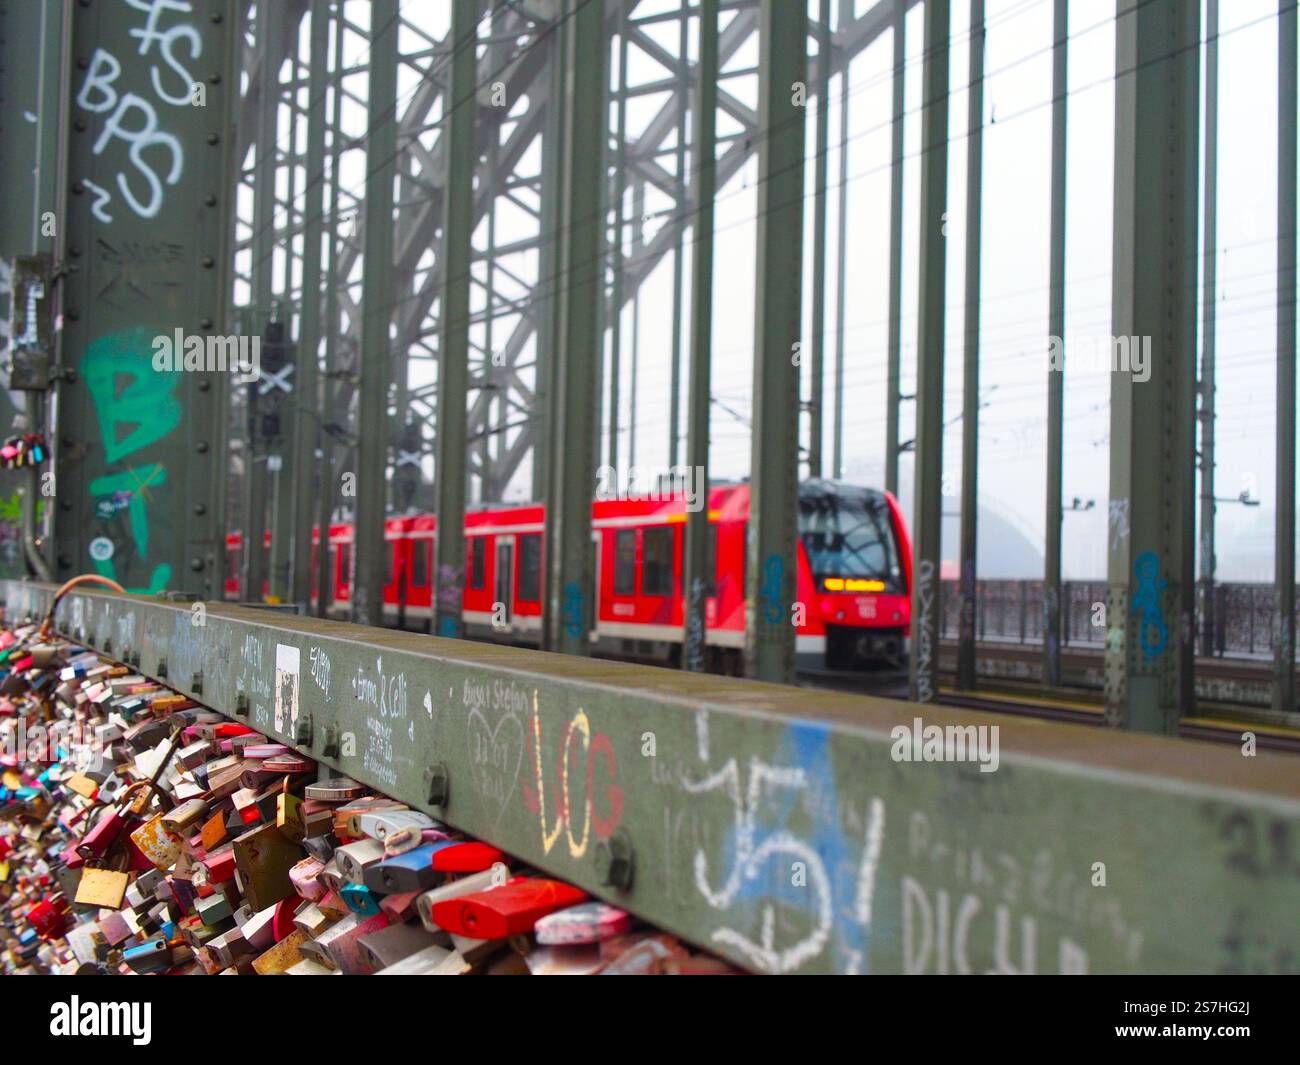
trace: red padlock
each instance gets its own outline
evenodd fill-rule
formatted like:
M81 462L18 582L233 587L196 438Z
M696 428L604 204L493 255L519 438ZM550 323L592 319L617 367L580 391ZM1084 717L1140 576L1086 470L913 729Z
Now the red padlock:
M513 935L531 932L538 919L550 913L587 900L589 896L578 888L554 880L518 878L498 887L435 903L430 912L431 920L446 931L473 939L498 939Z
M47 896L27 910L26 917L43 941L63 936L68 926L68 904L62 896Z
M119 835L125 820L118 810L110 808L95 824L76 846L77 853L83 858L93 860L102 858L113 841Z
M502 851L488 844L480 842L463 842L435 850L431 858L431 866L435 871L451 873L475 873L487 870L494 864L503 860L504 856Z

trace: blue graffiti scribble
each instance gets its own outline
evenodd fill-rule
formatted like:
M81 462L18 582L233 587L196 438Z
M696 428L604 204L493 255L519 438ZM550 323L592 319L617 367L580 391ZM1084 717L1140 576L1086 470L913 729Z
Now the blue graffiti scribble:
M1149 658L1157 657L1165 651L1168 641L1168 631L1160 604L1160 597L1168 582L1159 577L1160 567L1158 556L1151 552L1143 552L1136 560L1134 569L1137 585L1133 600L1133 613L1139 616L1139 633L1144 654ZM1156 638L1151 639L1153 631Z

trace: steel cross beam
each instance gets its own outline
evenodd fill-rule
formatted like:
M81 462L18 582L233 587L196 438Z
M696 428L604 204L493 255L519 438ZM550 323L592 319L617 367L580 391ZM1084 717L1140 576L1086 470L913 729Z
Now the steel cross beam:
M197 628L189 604L73 590L54 612L55 630L155 678L347 775L754 971L778 973L1228 973L1300 971L1293 862L1300 840L1300 778L1294 757L1266 752L1245 760L1234 748L823 691L813 704L803 689L289 617L214 602ZM7 621L44 617L52 605L54 586L6 581L0 588ZM969 760L921 761L928 728ZM630 878L611 877L614 853L631 858ZM487 766L476 753L488 739L501 756ZM1096 877L1109 877L1104 908L1097 905Z

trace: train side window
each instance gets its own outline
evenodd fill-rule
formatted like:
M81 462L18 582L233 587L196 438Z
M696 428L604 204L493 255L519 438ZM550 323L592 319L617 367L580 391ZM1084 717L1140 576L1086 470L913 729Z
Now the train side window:
M413 554L411 584L415 587L427 587L429 583L430 555L432 540L417 539L412 542Z
M399 545L399 541L385 540L383 583L386 586L392 583L394 570L394 559L395 553Z
M615 539L615 555L614 594L618 596L630 596L635 595L636 541L636 531L630 529L617 532Z
M541 534L520 535L518 542L519 560L519 578L517 597L522 602L540 602L541 554Z
M643 535L642 591L643 595L666 596L672 594L674 579L674 529L668 526L645 529Z
M338 582L340 588L345 589L350 586L351 564L351 544L345 543L339 545L337 554L339 566L338 571L339 575Z
M469 588L476 590L483 590L486 586L486 546L487 548L486 537L480 536L470 538L470 561Z
M319 593L318 582L318 563L319 545L313 544L311 548L310 577L310 595L315 598Z

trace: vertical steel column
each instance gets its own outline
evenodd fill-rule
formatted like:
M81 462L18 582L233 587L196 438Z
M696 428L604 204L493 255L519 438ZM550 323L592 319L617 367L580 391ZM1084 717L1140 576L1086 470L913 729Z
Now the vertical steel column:
M550 580L546 581L544 622L553 650L585 655L589 648L589 607L594 593L590 539L595 435L593 427L599 415L594 383L601 356L600 304L604 289L603 232L605 193L604 150L608 132L605 71L607 50L603 4L565 1L569 55L562 98L566 112L566 218L560 237L564 250L564 272L558 283L563 342L556 367L560 418L552 428L558 446L554 449L554 506L547 514L547 535L544 546Z
M1279 66L1278 255L1277 282L1278 288L1276 516L1275 541L1274 674L1272 707L1276 711L1295 712L1295 583L1296 579L1295 548L1296 406L1297 398L1296 363L1297 173L1297 12L1294 2L1279 0Z
M290 74L287 88L287 108L285 230L281 243L284 257L282 292L284 301L276 317L283 318L288 361L296 364L291 380L292 392L279 403L287 416L281 419L291 427L288 436L283 431L275 446L277 458L275 476L269 575L271 596L280 602L293 601L293 558L298 519L306 513L296 508L297 483L305 478L310 481L310 473L299 474L295 429L299 419L292 411L301 411L309 399L303 388L301 373L302 352L292 349L293 234L296 194L298 109L296 102L300 73L300 21L295 17L285 24L289 40L287 52ZM308 275L304 270L302 302L306 304ZM304 245L306 238L304 217Z
M370 60L368 87L361 370L359 403L354 561L355 580L351 589L353 622L375 625L382 624L386 502L386 464L391 432L388 414L391 351L389 330L393 301L393 187L396 170L396 93L398 54L399 0L374 0L371 7Z
M718 22L719 0L701 0L700 13L694 137L696 221L692 276L691 337L688 392L687 465L692 476L699 469L699 482L706 486L701 508L688 513L685 534L684 582L685 619L683 669L701 672L706 666L707 589L713 575L707 572L709 515L708 494L713 278L714 201L716 194L716 117L718 66Z
M799 394L799 376L793 357L801 335L805 109L792 98L796 85L806 86L807 14L804 2L761 0L760 16L757 280L753 397L750 526L748 531L746 673L756 679L788 683L794 680L795 632L791 617L796 588L795 551L798 498L798 419L790 411Z
M619 43L615 164L614 173L614 239L611 245L613 281L610 357L610 417L608 429L608 463L615 470L619 469L620 385L622 354L622 327L624 296L624 242L626 183L627 78L626 73L628 54L626 5L620 5L618 31Z
M905 78L905 28L907 9L906 0L895 0L893 35L890 216L889 278L889 316L887 344L886 398L885 487L891 494L898 495L901 337L903 229Z
M321 243L324 230L325 137L326 110L324 104L328 79L330 13L328 0L311 0L305 189L303 198L304 240L302 275L302 302L297 360L296 405L293 417L294 435L294 528L292 568L292 599L303 616L310 612L313 511L315 486L314 453L321 419L318 402L318 358L321 336L321 293L315 281L322 273ZM327 552L327 527L323 526L319 552Z
M1045 554L1042 682L1052 688L1061 684L1060 642L1061 634L1063 432L1065 369L1063 364L1049 367L1047 374L1047 400ZM1067 126L1068 0L1054 0L1054 26L1049 273L1049 344L1058 343L1064 360L1067 178Z
M1216 408L1217 230L1218 52L1219 0L1206 0L1205 119L1204 202L1202 277L1202 349L1200 379L1200 532L1199 551L1201 588L1199 596L1202 614L1201 654L1207 658L1214 656L1216 541L1215 462Z
M330 75L332 85L330 203L325 293L326 299L325 324L325 374L321 391L323 402L321 444L319 515L320 541L317 559L317 616L326 617L332 603L334 570L329 543L329 534L335 499L334 459L335 447L332 435L336 426L335 387L336 356L339 337L337 276L340 179L342 92L343 69L342 56L345 31L341 0L336 0L334 23L334 67Z
M677 144L675 155L675 196L673 224L676 230L674 248L670 385L668 466L677 466L680 451L680 399L682 330L684 235L686 227L686 179L687 103L689 88L685 76L675 79L678 101ZM684 71L688 62L689 0L682 0L680 12L679 63Z
M827 191L828 181L830 51L831 43L830 20L831 0L820 0L817 32L818 45L817 112L815 131L815 147L812 324L810 376L808 465L810 477L819 478L823 473L823 419L826 276Z
M278 0L258 0L256 25L260 63L260 75L253 197L253 230L251 273L252 305L249 329L262 336L270 319L274 285L275 212L279 87L279 57L282 53L286 10ZM265 542L270 471L268 443L262 438L257 399L259 382L254 382L247 388L249 437L246 455L245 511L243 537L244 563L243 599L260 602L268 576L268 561Z
M227 466L224 394L231 377L216 371L216 330L229 302L227 260L232 193L232 53L237 46L234 3L205 4L202 18L168 8L148 14L124 5L42 5L62 8L68 62L59 126L65 167L59 195L68 271L60 283L63 319L59 350L64 374L56 385L60 446L55 464L57 476L57 579L92 570L138 592L181 590L211 599L220 597L225 534L219 523ZM5 97L6 113L24 130L21 97ZM163 370L158 337L173 341L171 366ZM204 88L204 106L193 106L195 82ZM47 98L45 121L54 121L55 100ZM184 47L167 48L178 33L188 39ZM31 47L15 35L6 47ZM197 354L203 365L183 370ZM188 341L175 351L177 331Z
M629 382L629 432L628 467L636 466L636 449L640 341L640 301L641 289L639 285L633 289L631 360ZM644 251L645 183L639 179L634 181L632 225L632 259L637 261Z
M563 282L563 250L565 169L564 164L565 110L563 102L566 43L563 20L557 20L547 32L551 38L546 90L546 120L542 149L540 206L541 214L540 234L543 250L540 256L539 285L544 294L540 301L541 322L537 331L537 407L535 414L538 426L534 448L534 495L546 501L548 515L554 511L553 476L558 410L558 363L561 340L560 290ZM549 649L549 635L543 626L543 644Z
M847 266L848 161L850 80L851 61L846 57L840 77L840 110L837 239L837 280L836 331L833 458L833 474L836 479L843 478L844 391ZM841 27L847 24L849 14L847 5L841 4L840 19Z
M943 414L946 250L943 230L947 188L950 6L948 0L925 0L924 39L919 282L918 372L916 430L914 547L909 692L916 702L934 702L939 693L939 572L941 552Z
M1117 15L1115 189L1110 458L1109 562L1105 686L1106 717L1111 726L1173 734L1182 712L1193 707L1192 668L1194 399L1199 131L1199 5L1178 0L1119 0Z
M977 572L980 316L982 225L982 135L984 102L985 0L970 0L970 22L966 208L965 315L963 401L962 490L960 510L960 607L956 680L958 689L972 689L976 683L975 619Z
M475 167L477 158L477 0L454 0L449 40L452 50L449 89L444 110L447 170L440 258L443 263L436 438L437 511L435 632L442 637L461 636L465 556L464 515L465 508L467 397Z

